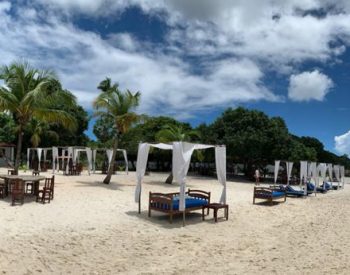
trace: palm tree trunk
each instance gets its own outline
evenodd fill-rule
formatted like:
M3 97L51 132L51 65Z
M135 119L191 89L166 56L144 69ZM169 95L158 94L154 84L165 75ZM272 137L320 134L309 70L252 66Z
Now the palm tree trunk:
M15 173L18 174L18 170L21 162L21 153L23 138L23 134L22 127L20 126L18 134L17 147L16 155L15 166Z
M114 172L114 165L117 151L118 145L118 138L116 137L114 141L113 147L113 151L111 163L109 167L109 169L106 177L103 181L104 184L109 184L111 180L111 178Z
M165 183L170 184L172 184L173 180L173 174L172 171L166 180Z

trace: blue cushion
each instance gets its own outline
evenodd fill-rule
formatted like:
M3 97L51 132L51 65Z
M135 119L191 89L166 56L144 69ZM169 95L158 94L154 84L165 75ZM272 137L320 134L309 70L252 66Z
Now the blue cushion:
M309 182L307 184L307 190L310 191L314 191L315 189L315 185Z
M273 191L272 193L272 197L279 197L284 196L284 192L277 191Z

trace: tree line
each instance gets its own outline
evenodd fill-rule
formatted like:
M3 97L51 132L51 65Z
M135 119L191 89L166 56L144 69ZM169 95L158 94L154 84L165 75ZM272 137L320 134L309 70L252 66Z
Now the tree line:
M110 78L103 79L97 86L96 98L92 106L95 112L91 115L78 104L74 95L62 86L54 72L38 70L25 63L14 63L10 65L2 67L0 71L0 78L5 83L0 89L0 142L13 143L17 145L16 170L19 166L21 158L29 147L74 146L108 147L114 149L113 160L116 156L116 148L122 148L127 149L129 158L133 164L136 160L137 150L139 142L157 142L188 141L212 144L225 144L227 148L227 163L239 163L244 165L244 171L247 175L257 167L262 168L278 159L294 161L305 160L340 164L350 169L350 160L347 155L339 156L324 149L324 144L314 137L298 137L289 132L285 122L281 117L270 117L258 110L251 110L240 107L234 109L228 108L210 124L203 124L193 127L188 123L181 122L173 118L164 116L151 116L137 114L135 111L141 99L141 92L121 91L117 83L113 83ZM169 152L155 151L150 153L150 158L156 162L158 169L170 170L170 157ZM194 155L196 162L213 162L214 158L213 152L208 151ZM93 128L96 140L91 140L85 133L93 115L97 118ZM104 183L109 183L113 170L111 166Z

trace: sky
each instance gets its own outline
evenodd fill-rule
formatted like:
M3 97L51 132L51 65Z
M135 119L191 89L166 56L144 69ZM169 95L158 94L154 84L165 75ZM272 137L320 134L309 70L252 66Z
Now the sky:
M7 65L14 61L26 60L38 68L55 70L64 87L75 94L79 103L91 113L91 103L98 94L97 85L107 76L119 84L122 90L140 91L142 95L138 112L153 115L167 115L195 125L213 122L226 108L239 106L261 110L272 116L281 116L292 133L301 136L314 136L324 143L326 149L341 154L350 154L350 124L348 119L350 112L350 48L350 0L234 0L230 1L194 0L45 0L0 0L0 65Z

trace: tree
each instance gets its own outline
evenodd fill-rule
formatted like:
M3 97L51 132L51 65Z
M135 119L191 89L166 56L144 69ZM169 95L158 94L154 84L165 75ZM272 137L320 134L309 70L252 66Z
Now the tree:
M30 137L30 141L32 145L34 148L38 147L41 142L43 136L44 137L45 136L54 140L57 141L59 140L59 135L54 131L50 130L50 128L49 124L43 121L39 121L35 119L33 119L28 123L27 130L29 133Z
M117 131L113 139L113 147L112 162L109 168L108 173L106 177L103 182L106 184L109 184L114 170L114 164L119 141L119 137L126 133L129 129L133 123L137 122L141 117L132 111L139 105L140 93L133 93L128 90L125 92L120 91L116 84L115 88L107 90L106 92L102 92L95 100L93 104L95 110L95 116L99 116L110 117L113 121L115 127Z
M13 143L15 140L16 126L14 121L12 117L9 115L5 113L0 113L0 142L11 143Z
M58 123L63 125L64 127L72 129L76 126L76 122L71 115L64 111L53 107L56 101L68 106L74 104L75 97L59 88L59 82L52 71L39 70L32 67L27 63L13 63L8 66L3 66L0 70L0 79L4 80L5 85L0 88L0 111L6 111L12 113L17 127L17 148L15 164L15 170L17 174L20 163L23 138L24 131L33 118L50 123Z

